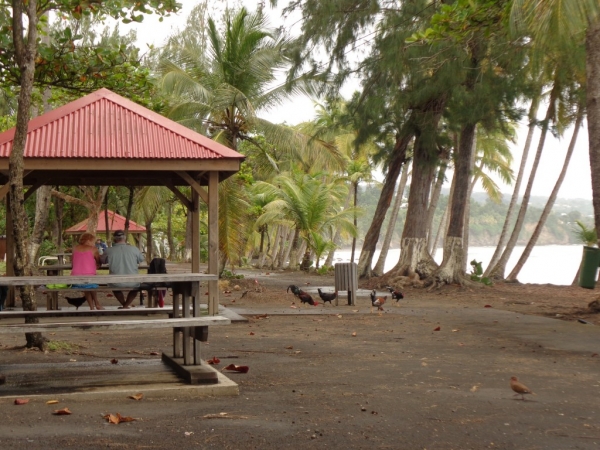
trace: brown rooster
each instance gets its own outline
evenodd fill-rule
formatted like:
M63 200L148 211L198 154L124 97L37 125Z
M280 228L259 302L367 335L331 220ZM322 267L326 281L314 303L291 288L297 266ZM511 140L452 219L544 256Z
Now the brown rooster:
M371 299L371 305L372 303L371 310L371 314L375 305L379 311L383 311L382 305L385 304L386 300L387 300L387 296L381 297L377 297L376 294L376 290L373 290L370 295Z
M319 304L315 302L309 294L299 288L298 286L294 285L290 285L287 289L287 293L291 290L293 294L301 300L301 303L307 303L314 306Z

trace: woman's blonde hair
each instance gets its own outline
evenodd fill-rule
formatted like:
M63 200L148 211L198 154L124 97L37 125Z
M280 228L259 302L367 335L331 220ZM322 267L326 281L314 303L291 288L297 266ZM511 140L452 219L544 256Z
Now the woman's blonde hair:
M95 235L94 235L90 233L85 233L81 235L78 242L82 245L86 243L87 241L91 240L95 240Z

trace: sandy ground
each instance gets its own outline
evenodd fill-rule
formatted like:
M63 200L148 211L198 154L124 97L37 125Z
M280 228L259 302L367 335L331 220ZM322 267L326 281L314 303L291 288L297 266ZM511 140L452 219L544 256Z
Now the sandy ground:
M13 405L14 399L0 399L0 447L5 448L163 448L276 449L283 448L454 449L595 449L600 447L600 341L598 314L587 312L586 305L597 297L597 292L579 288L544 285L497 285L491 288L463 289L453 286L434 292L409 288L398 306L389 300L381 314L371 313L367 290L376 287L376 280L361 284L361 295L351 307L342 296L338 305L303 306L285 289L292 283L312 293L319 287L332 292L333 278L285 272L238 271L246 278L223 283L222 304L248 318L248 322L212 328L203 357L221 359L220 368L231 363L249 366L249 373L227 375L240 385L240 396L197 398L180 393L149 396L138 402L128 398L72 399L57 392L58 405L46 405L47 397L32 397L27 405ZM68 344L61 350L45 353L22 349L23 336L2 337L0 348L0 371L13 364L105 362L117 380L122 366L109 364L110 359L125 361L159 359L155 354L171 342L167 331L166 332L70 333L47 337ZM516 376L538 394L523 401L510 390L509 377ZM111 425L102 416L109 413L133 417L133 422ZM78 383L79 375L56 372L60 382ZM52 415L53 410L68 407L73 413L67 416ZM131 393L144 392L141 382ZM107 297L102 301L109 305L116 300ZM10 377L0 391L11 387Z

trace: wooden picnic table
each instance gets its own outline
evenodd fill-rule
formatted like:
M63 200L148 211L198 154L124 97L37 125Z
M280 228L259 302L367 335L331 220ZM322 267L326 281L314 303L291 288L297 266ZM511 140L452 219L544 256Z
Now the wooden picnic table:
M218 276L211 274L187 273L170 274L105 275L85 276L52 276L51 280L53 284L97 284L103 286L98 290L113 290L108 285L115 283L168 283L173 292L173 319L164 319L151 323L146 319L140 320L138 325L122 321L96 322L81 322L57 323L55 329L59 330L72 329L92 329L101 326L105 329L129 329L151 327L173 327L173 356L163 355L163 360L185 377L180 370L186 371L180 366L201 365L200 342L206 340L208 335L208 325L214 325L230 323L229 319L217 316L215 312L209 311L209 317L201 317L200 299L206 289L201 289L201 283L211 281L218 280ZM0 286L16 287L21 286L42 286L49 282L49 276L30 276L28 277L0 277ZM2 332L31 332L35 329L42 331L47 328L51 329L54 325L46 323L24 324L20 327L12 325L0 325ZM178 326L177 319L181 319L181 326ZM114 288L118 290L127 290L127 288ZM119 314L116 310L115 315Z

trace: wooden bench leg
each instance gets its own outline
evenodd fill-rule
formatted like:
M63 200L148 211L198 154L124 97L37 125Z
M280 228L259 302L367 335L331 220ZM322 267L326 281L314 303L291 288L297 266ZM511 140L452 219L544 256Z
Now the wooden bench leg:
M46 307L47 310L58 310L58 292L56 292L50 291L46 293L46 298L47 302Z
M181 358L182 356L182 341L183 333L182 335L183 329L180 327L175 327L173 330L173 357L176 358Z
M194 327L192 332L193 336L194 358L194 365L201 365L201 342L208 342L208 326L200 326L198 327Z

